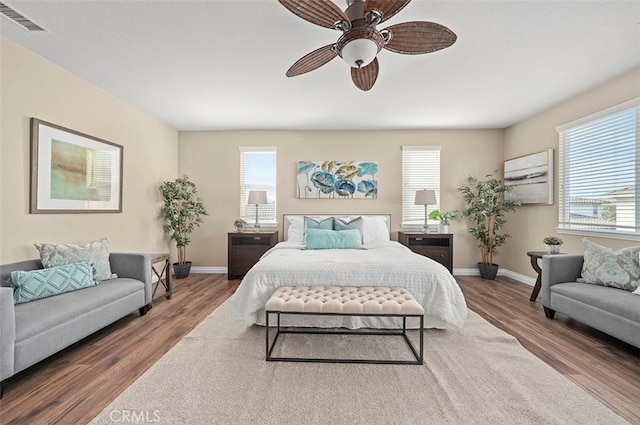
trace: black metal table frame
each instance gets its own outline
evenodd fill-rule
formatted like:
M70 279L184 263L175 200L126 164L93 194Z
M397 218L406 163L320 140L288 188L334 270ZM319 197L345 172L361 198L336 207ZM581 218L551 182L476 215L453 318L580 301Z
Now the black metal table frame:
M418 365L424 364L424 315L398 314L357 314L296 312L266 311L266 361L299 362L330 363L350 363L373 364L395 364ZM373 359L341 359L325 358L273 357L272 353L280 334L325 334L348 335L392 335L403 336L407 344L411 350L416 360L395 360ZM338 329L326 329L291 327L282 328L280 324L280 315L310 315L333 316L355 316L378 317L402 317L403 321L403 325L402 329L358 329L352 330L340 328ZM419 317L420 321L420 347L419 352L417 351L406 333L406 317ZM277 314L277 319L276 334L271 345L269 341L269 314Z

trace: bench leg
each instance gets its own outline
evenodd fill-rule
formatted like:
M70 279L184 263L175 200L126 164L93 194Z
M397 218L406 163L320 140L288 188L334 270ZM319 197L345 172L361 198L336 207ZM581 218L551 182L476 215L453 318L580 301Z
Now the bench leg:
M269 355L269 313L267 310L265 313L266 318L265 322L266 322L266 360L268 360L270 356Z

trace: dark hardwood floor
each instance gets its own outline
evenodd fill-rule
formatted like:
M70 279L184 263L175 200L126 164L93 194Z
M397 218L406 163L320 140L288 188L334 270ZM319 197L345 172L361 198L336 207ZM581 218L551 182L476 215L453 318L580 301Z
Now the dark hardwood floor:
M132 314L9 380L4 397L0 402L0 424L78 424L87 423L170 349L186 334L233 293L239 284L238 280L228 281L224 275L191 275L188 279L174 280L174 292L172 300L158 299L149 313L143 317ZM495 281L485 281L477 277L457 277L469 307L495 325L518 338L523 346L632 423L640 424L640 356L637 349L557 314L554 321L545 318L540 301L529 303L531 287L506 278L499 278Z

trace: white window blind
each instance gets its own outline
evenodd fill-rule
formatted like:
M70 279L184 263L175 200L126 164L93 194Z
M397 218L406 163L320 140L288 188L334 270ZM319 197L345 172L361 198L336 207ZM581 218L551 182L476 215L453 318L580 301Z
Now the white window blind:
M424 206L414 204L416 190L431 189L435 191L437 204L428 206L428 212L439 208L440 198L440 146L402 146L402 225L424 225Z
M255 224L256 210L256 205L247 205L248 196L250 191L263 190L267 192L268 205L258 205L258 217L260 225L269 224L275 225L277 223L276 214L276 147L240 147L240 217L244 219L251 224Z
M640 97L557 128L559 137L559 230L592 231L616 234L618 237L640 235L640 214L638 214L640 198L640 148L639 127Z

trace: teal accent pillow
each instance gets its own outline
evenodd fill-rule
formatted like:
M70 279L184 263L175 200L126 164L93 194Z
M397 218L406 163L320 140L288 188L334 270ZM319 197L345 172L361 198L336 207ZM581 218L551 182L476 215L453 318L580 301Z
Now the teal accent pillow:
M333 230L334 222L334 218L330 217L321 221L316 221L315 219L304 216L304 227L305 231L308 229L320 229Z
M362 238L361 234L357 229L353 229L341 231L337 231L324 229L307 229L305 232L305 249L310 250L333 249L365 249L362 245Z
M94 269L90 260L86 260L76 263L67 265L28 271L17 271L11 272L10 279L11 286L14 290L14 303L19 304L93 286L101 283L94 279Z
M613 287L630 291L636 290L640 285L640 264L639 260L640 246L624 248L616 251L584 239L583 246L585 250L584 255L584 260L581 277L577 280L580 282Z
M334 230L339 231L355 229L360 232L362 239L363 227L363 221L362 217L358 217L348 222L340 218L335 218L334 225Z

